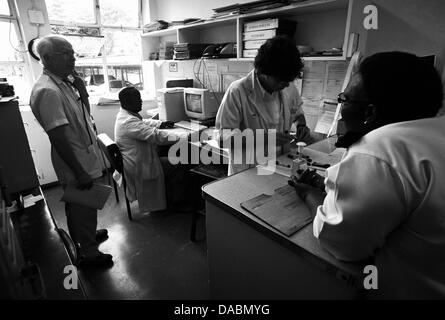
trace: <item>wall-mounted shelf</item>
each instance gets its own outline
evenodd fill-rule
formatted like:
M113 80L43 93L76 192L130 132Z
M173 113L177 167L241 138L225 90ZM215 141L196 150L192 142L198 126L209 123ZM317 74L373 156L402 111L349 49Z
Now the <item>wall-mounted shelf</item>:
M284 7L209 20L202 22L170 28L143 34L142 39L143 60L148 60L151 53L156 52L164 41L196 43L215 43L236 42L238 50L236 59L230 61L253 61L242 57L243 45L242 36L244 23L250 21L271 18L282 18L296 21L298 25L295 38L298 45L310 45L314 51L322 51L337 47L343 48L343 57L324 56L320 57L306 57L305 60L344 60L349 36L349 30L353 0L310 0L299 3L294 3Z
M302 60L307 61L342 61L346 59L342 56L314 56L312 57L302 57ZM226 60L230 61L253 62L254 60L254 58L231 58ZM178 60L173 60L176 61Z
M250 71L253 66L254 58L243 58L243 40L244 24L248 22L270 18L280 18L297 22L295 37L297 45L310 46L314 52L322 52L338 48L343 50L341 56L317 56L303 57L303 61L339 61L347 59L346 52L348 47L349 33L353 0L308 0L303 2L295 3L283 7L204 21L143 34L141 38L142 44L143 63L142 63L144 78L151 95L155 96L158 88L162 88L167 78L196 78L195 60L163 60L168 62L175 61L179 64L176 72L170 72L168 67L162 63L151 63L161 60L150 60L165 42L182 43L215 44L232 42L237 44L236 58L226 59L209 59L205 61L210 63L213 71L212 79L205 79L209 82L215 81L223 74L245 74ZM224 87L221 79L220 88Z

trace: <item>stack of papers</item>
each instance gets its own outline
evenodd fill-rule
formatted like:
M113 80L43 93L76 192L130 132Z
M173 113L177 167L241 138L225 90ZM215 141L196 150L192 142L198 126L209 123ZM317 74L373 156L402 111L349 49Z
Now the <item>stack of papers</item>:
M43 199L43 197L44 196L40 195L35 196L31 194L32 195L28 195L23 198L23 204L24 208L27 208L37 204L35 203ZM19 210L19 208L16 201L12 201L13 205L7 208L7 212L11 213Z

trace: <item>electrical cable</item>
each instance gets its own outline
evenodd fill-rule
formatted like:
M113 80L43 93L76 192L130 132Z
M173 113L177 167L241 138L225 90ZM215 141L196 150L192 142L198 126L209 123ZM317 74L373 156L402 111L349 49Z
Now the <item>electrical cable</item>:
M210 90L218 104L220 104L220 102L212 86L210 78L210 75L207 69L207 67L204 61L203 60L204 68L205 72L207 73L207 76L209 83ZM204 72L203 73L204 75ZM204 79L205 81L205 78Z
M20 50L15 47L12 43L11 39L11 35L12 27L11 29L12 24L12 20L14 19L16 19L11 17L9 20L9 38L8 36L9 43L12 49L17 52L20 53L26 53L29 51L27 50Z

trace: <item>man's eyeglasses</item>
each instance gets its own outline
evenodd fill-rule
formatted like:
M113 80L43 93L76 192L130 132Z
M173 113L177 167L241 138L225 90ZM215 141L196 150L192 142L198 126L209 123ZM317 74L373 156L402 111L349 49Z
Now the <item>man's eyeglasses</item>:
M368 100L357 100L349 99L346 97L344 92L342 92L338 95L337 100L339 104L348 103L365 104L367 104L372 103Z
M76 52L72 51L70 52L66 51L64 52L52 52L52 54L57 55L75 56L76 56Z

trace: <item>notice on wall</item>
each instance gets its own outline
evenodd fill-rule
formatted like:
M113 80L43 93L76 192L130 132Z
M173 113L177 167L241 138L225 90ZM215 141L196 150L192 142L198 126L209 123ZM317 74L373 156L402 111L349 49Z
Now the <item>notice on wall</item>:
M303 109L305 113L307 123L310 129L323 134L329 134L333 132L332 128L336 129L336 121L338 121L337 99L338 94L342 91L345 85L345 80L347 76L349 63L348 61L306 61L305 66L301 94L303 101Z
M309 61L305 63L304 74L304 79L319 79L321 80L325 78L326 68L326 62L322 61Z
M328 134L335 120L335 115L337 107L337 103L330 101L324 100L323 103L320 108L320 114L316 125L314 131L320 133L324 134Z
M324 94L323 93L323 97L327 99L337 99L338 94L341 92L348 66L347 62L336 62L327 64L327 76Z
M226 91L231 83L236 80L243 78L246 75L243 73L229 73L225 74L221 74L222 90L224 92Z
M204 78L204 87L214 92L220 92L220 84L219 75L217 74L206 74Z
M318 100L322 98L323 88L323 80L319 79L305 79L303 80L302 91L302 96L305 98L313 100Z

